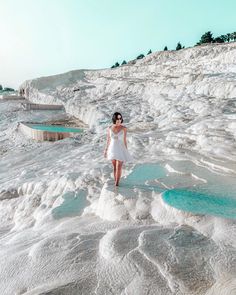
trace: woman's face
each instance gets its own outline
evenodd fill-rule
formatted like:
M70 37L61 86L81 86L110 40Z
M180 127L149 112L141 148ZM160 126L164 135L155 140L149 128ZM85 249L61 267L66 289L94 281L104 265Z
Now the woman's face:
M116 119L116 124L117 126L121 125L122 117L121 115L118 115Z

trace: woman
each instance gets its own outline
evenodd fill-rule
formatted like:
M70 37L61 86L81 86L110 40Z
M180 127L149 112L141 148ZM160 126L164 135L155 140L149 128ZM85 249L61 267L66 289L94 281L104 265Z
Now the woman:
M114 174L115 184L115 186L118 186L120 180L123 162L132 161L132 158L127 149L127 144L126 140L127 132L127 128L122 125L123 121L122 115L118 112L115 112L112 117L112 119L113 125L108 128L107 133L107 140L106 147L104 153L104 155L107 159L112 161Z

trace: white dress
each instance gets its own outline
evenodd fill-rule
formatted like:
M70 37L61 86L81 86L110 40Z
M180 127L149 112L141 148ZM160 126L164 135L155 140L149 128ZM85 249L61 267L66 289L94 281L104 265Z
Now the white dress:
M123 127L118 133L113 132L111 127L109 128L110 136L110 143L107 152L107 159L110 160L117 160L125 162L133 161L132 157L125 146L124 141L124 131Z

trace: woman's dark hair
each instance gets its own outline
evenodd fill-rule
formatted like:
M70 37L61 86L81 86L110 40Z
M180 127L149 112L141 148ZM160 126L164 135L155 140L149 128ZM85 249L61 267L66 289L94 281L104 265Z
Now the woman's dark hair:
M120 116L121 116L122 120L121 118L121 123L123 123L123 119L122 115L118 112L115 112L112 117L112 120L113 124L116 124L117 117Z

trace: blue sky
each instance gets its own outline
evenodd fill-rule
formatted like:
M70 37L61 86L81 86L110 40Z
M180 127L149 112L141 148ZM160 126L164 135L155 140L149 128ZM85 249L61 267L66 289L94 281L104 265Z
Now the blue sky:
M135 58L141 53L146 54L151 48L153 52L162 50L166 44L169 49L175 49L178 40L186 47L193 46L200 38L202 34L209 30L216 36L236 31L235 13L236 9L236 0L230 0L116 0L0 0L0 35L1 39L0 54L0 85L12 87L18 87L24 80L44 76L56 74L75 69L92 69L109 67L117 61L121 63L124 59L127 61Z

